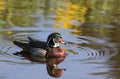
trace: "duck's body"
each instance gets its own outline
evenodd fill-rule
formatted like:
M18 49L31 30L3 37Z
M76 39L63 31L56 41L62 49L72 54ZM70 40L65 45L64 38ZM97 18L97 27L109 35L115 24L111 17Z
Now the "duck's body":
M57 33L53 33L49 35L47 41L48 42L39 41L35 40L30 37L28 37L29 41L28 43L24 43L16 41L14 41L14 44L18 46L23 49L23 52L28 52L26 53L30 54L34 56L45 57L55 57L53 58L57 57L55 58L64 57L66 56L66 52L61 48L59 47L59 43L65 43L62 39L61 34Z

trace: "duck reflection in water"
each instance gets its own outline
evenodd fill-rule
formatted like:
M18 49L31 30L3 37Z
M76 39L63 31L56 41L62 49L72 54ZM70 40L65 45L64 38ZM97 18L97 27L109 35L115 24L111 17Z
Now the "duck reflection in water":
M66 58L64 57L62 58L48 58L47 61L46 65L47 71L49 75L56 78L61 77L61 75L64 73L62 72L66 70L67 69L59 68L58 65L59 64Z

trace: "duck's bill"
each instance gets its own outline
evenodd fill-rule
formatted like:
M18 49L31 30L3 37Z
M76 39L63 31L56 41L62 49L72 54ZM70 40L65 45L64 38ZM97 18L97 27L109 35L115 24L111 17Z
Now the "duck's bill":
M67 43L62 40L64 39L60 39L60 43L65 44Z

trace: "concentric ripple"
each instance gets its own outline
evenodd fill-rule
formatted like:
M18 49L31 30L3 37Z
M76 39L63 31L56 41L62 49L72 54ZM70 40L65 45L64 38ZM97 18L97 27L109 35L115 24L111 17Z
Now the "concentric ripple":
M110 42L109 39L105 38L100 39L100 38L89 37L85 36L82 36L78 37L78 40L80 40L80 45L79 42L73 43L74 42L69 42L69 46L67 47L68 51L69 52L75 54L76 52L75 58L71 59L73 60L77 60L89 62L108 62L106 61L117 54L117 50L115 46L117 45L115 44ZM82 42L81 44L81 40L84 40L83 44ZM70 59L72 58L71 56Z
M0 62L14 63L15 65L15 63L20 64L30 64L30 61L26 60L25 58L13 55L13 53L15 53L21 51L21 49L13 46L13 47L5 45L1 45L3 46L0 46Z
M72 53L76 55L68 55L68 60L73 60L77 61L76 60L80 61L93 62L95 61L100 62L104 62L106 61L117 54L116 44L111 42L110 43L110 39L106 37L105 39L104 37L102 38L87 36L77 36L79 37L72 35L74 34L66 34L68 35L62 34L65 41L69 42L68 43L67 45L62 45L61 47L65 48L66 49L67 49L68 54ZM24 28L25 32L21 32L10 35L12 36L10 37L14 39L12 40L23 40L23 41L27 40L27 36L32 35L32 37L36 39L36 38L40 40L45 40L48 38L46 37L42 37L44 34L44 36L48 36L49 33L47 32L51 31L52 33L52 29L50 29L48 30L50 31L46 31L49 29L46 29L42 30L41 32L37 30L38 28L37 29L35 28L36 29L31 30L33 29L28 29L27 32ZM12 54L21 50L22 49L18 48L12 44L8 44L8 45L1 44L0 49L0 53L1 51L0 55L3 55L4 57L1 56L0 59L0 61L5 59L6 60L8 61L9 59L8 60L6 59L10 57L15 59L17 59L16 56L15 56ZM13 33L16 28L12 28L8 30L13 30ZM18 31L23 31L23 28L19 29ZM4 28L3 32L6 31ZM42 29L40 26L39 29ZM22 60L20 59L18 58L18 60ZM6 41L7 43L9 42L7 41Z

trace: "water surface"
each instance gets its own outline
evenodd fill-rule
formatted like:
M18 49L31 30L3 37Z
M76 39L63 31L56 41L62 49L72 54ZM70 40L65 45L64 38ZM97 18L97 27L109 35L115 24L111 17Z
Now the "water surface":
M106 0L102 1L98 0L90 0L92 1L84 0L73 0L75 1L69 0L65 1L55 0L39 0L25 1L5 0L7 1L4 0L0 1L0 79L54 79L55 77L49 75L47 70L48 66L48 64L39 62L32 61L25 57L13 55L15 54L13 53L20 52L22 49L14 45L13 42L14 40L25 41L25 42L28 40L27 37L30 36L35 39L39 40L46 41L48 35L53 32L59 32L62 34L63 38L67 43L67 45L61 45L61 47L65 49L68 53L67 57L58 64L58 67L61 68L65 69L62 74L58 79L114 79L119 79L120 77L120 66L119 62L120 62L119 58L120 54L119 55L120 47L120 33L119 35L120 29L120 11L119 7L120 1L118 0L115 1L111 0Z

